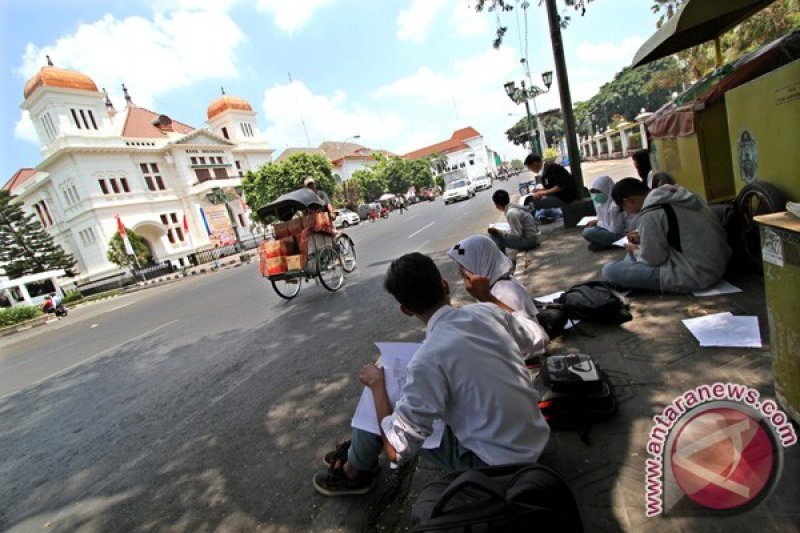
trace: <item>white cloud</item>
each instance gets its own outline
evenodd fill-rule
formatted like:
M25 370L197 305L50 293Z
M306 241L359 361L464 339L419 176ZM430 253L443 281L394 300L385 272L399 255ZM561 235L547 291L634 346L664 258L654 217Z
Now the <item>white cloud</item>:
M445 5L446 0L412 0L410 6L399 13L396 19L397 27L397 38L402 41L407 41L419 43L423 42L427 36L430 29L435 18Z
M490 24L490 19L485 12L476 12L473 6L460 0L455 3L451 16L449 28L455 29L458 34L468 36L488 35L490 39L493 35Z
M207 78L230 78L238 75L234 50L246 37L224 10L226 4L222 3L219 8L178 10L168 13L157 13L152 19L136 16L119 19L110 14L97 21L80 25L75 33L58 38L55 43L40 47L28 43L18 74L27 79L46 63L44 56L49 54L57 66L77 70L91 77L100 88L107 87L118 107L122 103L121 84L125 82L135 103L144 107L151 107L158 96Z
M597 64L617 66L621 67L630 63L630 59L644 42L645 38L638 36L632 36L624 39L621 44L611 43L591 43L585 40L579 44L576 50L576 55L580 61L584 61L590 64Z
M350 102L344 92L338 91L332 96L313 94L304 83L296 80L288 84L274 86L265 91L263 101L264 116L268 126L265 132L267 142L281 152L285 147L312 146L317 146L324 141L343 140L352 135L361 135L361 142L376 148L384 147L394 136L396 132L404 131L408 126L406 120L397 113L380 110L371 110ZM306 130L308 135L308 143L306 139Z
M15 123L14 134L16 138L33 143L38 145L39 143L38 137L33 123L30 119L28 111L23 110L21 113L20 119Z
M323 6L334 2L334 0L259 0L257 4L257 9L266 12L272 16L275 24L282 30L290 34L304 26L311 18L316 10Z

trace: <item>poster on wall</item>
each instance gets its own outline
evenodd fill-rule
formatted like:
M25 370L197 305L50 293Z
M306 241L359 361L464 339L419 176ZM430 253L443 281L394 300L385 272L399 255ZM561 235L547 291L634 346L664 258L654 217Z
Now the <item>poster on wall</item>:
M205 215L207 220L210 233L209 237L212 247L232 245L236 243L235 234L233 228L224 205L213 205L204 208Z

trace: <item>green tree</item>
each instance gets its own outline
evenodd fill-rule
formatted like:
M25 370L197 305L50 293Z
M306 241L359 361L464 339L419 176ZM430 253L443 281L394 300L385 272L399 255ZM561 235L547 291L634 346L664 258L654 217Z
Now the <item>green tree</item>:
M419 159L421 160L408 161L406 162L411 183L418 191L423 188L432 187L434 183L431 166L426 159Z
M443 174L448 165L448 159L446 155L435 152L428 157L430 162L430 166L434 169L437 174Z
M720 45L724 62L729 62L800 27L800 0L779 0L750 17L721 36ZM662 73L655 81L663 86L688 86L701 78L716 67L716 60L713 42L708 42L677 53L678 62ZM676 13L679 8L687 0L654 0L651 10L661 15L656 24L659 28Z
M355 210L361 201L361 192L357 182L352 179L345 181L343 181L336 191L335 198L338 205L343 205L351 210Z
M351 179L357 184L361 193L361 197L364 202L371 202L377 200L387 189L387 184L383 176L373 169L362 169L354 172Z
M135 262L126 254L124 244L118 231L116 232L109 242L107 254L107 260L122 268L136 265ZM125 230L140 266L147 264L151 259L150 251L145 239L126 227Z
M329 161L322 154L295 153L284 162L268 163L257 170L248 172L242 181L242 186L247 204L257 209L273 201L281 195L296 189L302 188L305 178L310 177L315 179L318 189L325 191L330 197L334 196L336 184Z
M517 169L521 169L525 166L524 165L523 161L519 159L513 159L510 163L511 167Z
M64 269L69 276L74 276L76 262L72 256L64 251L60 245L55 244L52 237L35 218L34 214L25 214L19 201L7 189L0 189L0 272L11 279L30 274L60 269Z

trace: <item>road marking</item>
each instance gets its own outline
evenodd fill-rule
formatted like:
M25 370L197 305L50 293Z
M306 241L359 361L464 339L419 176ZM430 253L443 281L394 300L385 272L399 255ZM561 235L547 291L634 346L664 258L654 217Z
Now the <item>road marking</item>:
M415 232L408 236L409 239L412 238L426 229L436 223L434 222L432 222L430 223L419 230Z
M0 397L0 400L12 395L28 389L52 378L56 377L84 364L96 359L110 351L117 349L131 342L152 334L157 331L175 323L179 320L175 319L160 326L105 349L100 352L47 376L33 382L23 388Z

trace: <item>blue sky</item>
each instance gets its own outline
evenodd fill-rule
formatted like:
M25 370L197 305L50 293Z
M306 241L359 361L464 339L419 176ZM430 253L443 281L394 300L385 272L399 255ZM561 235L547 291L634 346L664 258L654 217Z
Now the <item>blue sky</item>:
M100 88L106 87L118 109L122 107L121 83L126 84L135 103L196 127L204 126L207 107L223 86L227 93L247 99L258 114L258 127L267 144L279 153L288 146L316 146L324 140L341 141L358 134L360 144L401 154L448 138L455 129L471 125L484 135L489 145L507 158L523 156L523 150L508 143L503 133L525 110L507 99L502 86L505 81L522 79L525 18L528 26L528 55L535 83L543 70L554 70L545 10L532 0L526 14L521 8L501 16L501 23L509 28L502 48L496 51L491 45L497 23L494 14L475 14L471 0L70 0L4 0L0 5L2 84L0 88L1 157L0 183L22 167L33 167L41 161L34 131L19 109L24 85L50 55L57 66L78 70L90 76ZM570 10L572 22L563 35L574 102L588 97L631 60L638 46L654 31L656 17L650 11L650 0L595 0L582 17ZM540 111L559 106L555 84L552 92L537 99Z

